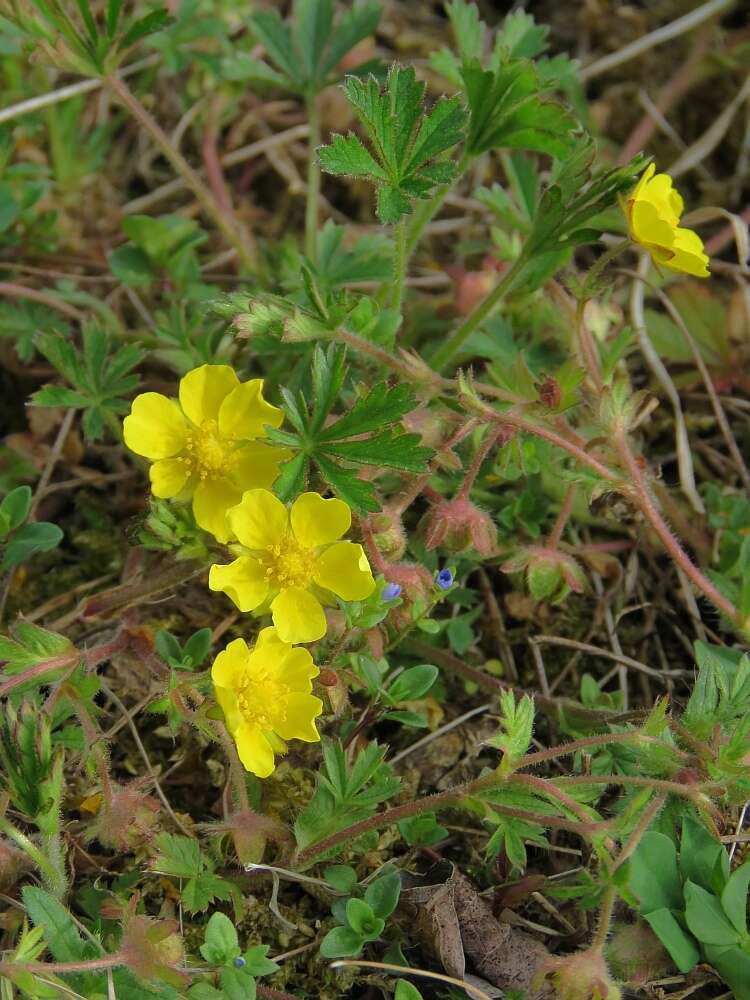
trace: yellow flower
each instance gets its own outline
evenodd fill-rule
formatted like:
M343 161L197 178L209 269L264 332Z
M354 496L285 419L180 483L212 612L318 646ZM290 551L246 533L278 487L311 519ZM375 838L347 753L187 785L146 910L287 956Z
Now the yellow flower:
M269 627L262 630L252 651L243 639L233 640L216 658L212 667L212 677L216 698L224 714L227 727L236 744L240 760L246 769L262 778L271 774L275 766L275 754L286 753L286 740L299 739L310 743L321 740L314 721L323 711L323 702L311 694L312 680L319 672L308 650L282 642L274 628Z
M255 379L241 383L233 369L224 365L203 365L186 374L179 383L179 402L156 392L147 392L136 397L123 425L125 443L130 450L152 461L150 477L152 491L155 497L191 499L197 524L214 535L222 543L231 538L225 512L239 502L245 490L257 487L270 487L278 474L278 465L289 457L289 451L255 440L265 435L264 425L279 427L283 418L282 411L265 401L262 394L263 379Z
M291 643L316 641L325 634L327 626L322 603L333 604L333 593L346 601L363 600L371 594L375 585L367 558L360 544L339 540L351 526L351 512L347 504L337 498L325 499L317 493L309 492L299 495L289 511L269 490L256 489L245 492L240 503L228 512L229 523L242 548L242 554L229 565L212 565L209 576L209 588L225 592L241 611L271 612L280 640Z
M709 257L705 254L702 240L693 230L679 227L679 222L683 207L683 199L673 186L672 178L667 174L655 174L655 166L652 162L641 177L636 187L627 200L626 211L631 238L647 250L655 261L674 271L687 273L699 277L709 277Z

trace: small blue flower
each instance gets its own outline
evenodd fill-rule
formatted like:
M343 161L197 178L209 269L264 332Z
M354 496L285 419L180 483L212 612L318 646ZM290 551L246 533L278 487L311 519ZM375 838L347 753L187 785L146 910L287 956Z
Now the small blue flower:
M439 587L444 590L448 590L453 585L454 579L453 574L450 569L444 567L437 575L436 581L438 586Z
M400 585L395 583L387 583L383 589L381 595L383 601L390 601L394 600L400 596L402 589Z
M235 968L240 969L246 966L246 962L245 958L241 957L236 957L233 963Z

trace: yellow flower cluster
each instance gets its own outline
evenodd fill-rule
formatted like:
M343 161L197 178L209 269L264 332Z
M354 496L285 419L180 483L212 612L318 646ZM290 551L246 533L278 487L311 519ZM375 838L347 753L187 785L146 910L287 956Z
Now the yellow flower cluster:
M241 382L231 366L202 365L181 378L177 400L152 391L137 396L124 423L124 442L133 452L150 460L150 484L155 497L191 501L196 523L224 544L229 543L237 558L227 565L212 565L209 576L210 589L225 592L242 612L271 613L274 627L263 629L251 650L242 638L234 640L216 658L212 670L215 693L245 769L265 778L273 771L275 754L286 752L286 739L319 740L315 719L322 713L322 702L311 694L313 678L319 673L308 651L292 644L317 641L328 631L323 606L335 604L336 596L346 601L365 600L376 586L362 545L341 539L351 526L351 511L346 503L311 492L302 493L289 509L270 491L281 464L291 453L267 440L266 427L280 427L283 412L263 399L263 379Z

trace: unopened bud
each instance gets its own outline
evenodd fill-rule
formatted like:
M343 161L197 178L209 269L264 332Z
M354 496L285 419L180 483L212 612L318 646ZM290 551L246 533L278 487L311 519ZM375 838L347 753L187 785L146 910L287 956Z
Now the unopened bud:
M90 830L90 839L97 839L103 846L116 851L131 851L140 847L147 842L155 831L161 804L156 799L142 791L135 782L126 786L113 784L111 798L102 800L102 804Z
M430 510L422 521L422 529L424 533L425 547L429 550L441 546L450 552L460 552L470 547L474 548L482 557L488 557L495 551L497 542L497 531L491 516L477 507L469 500L458 498L440 503Z
M621 1000L622 992L611 976L605 960L601 952L595 949L588 949L563 957L550 958L543 963L532 984L532 989L540 990L548 978L555 987L557 1000Z
M132 915L126 920L120 950L126 966L140 978L149 983L162 980L176 987L181 986L185 983L185 977L177 968L182 965L184 956L182 941L177 931L177 923L173 920L158 920L142 915Z
M379 552L387 559L398 559L402 557L406 548L406 536L401 517L399 513L386 507L383 511L373 515L369 520L369 526L372 532L372 538Z

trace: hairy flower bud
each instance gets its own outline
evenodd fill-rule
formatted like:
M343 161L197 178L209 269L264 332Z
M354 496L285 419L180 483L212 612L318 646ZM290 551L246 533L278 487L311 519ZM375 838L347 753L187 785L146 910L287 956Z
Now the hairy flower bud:
M159 802L153 797L148 795L135 782L125 786L113 784L110 800L104 799L90 830L90 839L97 839L104 847L118 851L132 851L142 846L152 835L157 822L160 808Z
M381 512L372 515L369 520L373 540L379 552L387 559L398 559L402 557L406 548L406 536L400 514L386 506Z
M497 531L491 516L474 505L470 500L457 498L436 505L424 516L421 527L424 533L425 546L429 550L441 546L451 552L460 552L469 547L474 548L482 557L488 557L495 551L497 540Z
M289 843L293 838L285 825L277 819L257 813L251 809L245 809L233 814L219 823L206 824L205 828L214 833L231 835L238 859L244 865L258 864L262 861L267 840L277 843Z
M550 980L556 989L556 1000L621 1000L622 992L612 978L602 953L596 949L587 949L564 957L551 957L543 963L532 984L532 988L540 990L546 980Z
M176 987L184 984L186 977L176 969L183 961L183 948L182 941L177 931L177 923L173 920L158 920L142 915L131 915L126 921L120 950L127 967L140 978L150 983L158 980L162 980Z
M672 965L670 957L650 927L641 920L635 923L616 926L607 948L607 956L613 970L618 977L629 982L641 984L661 977L667 974Z

